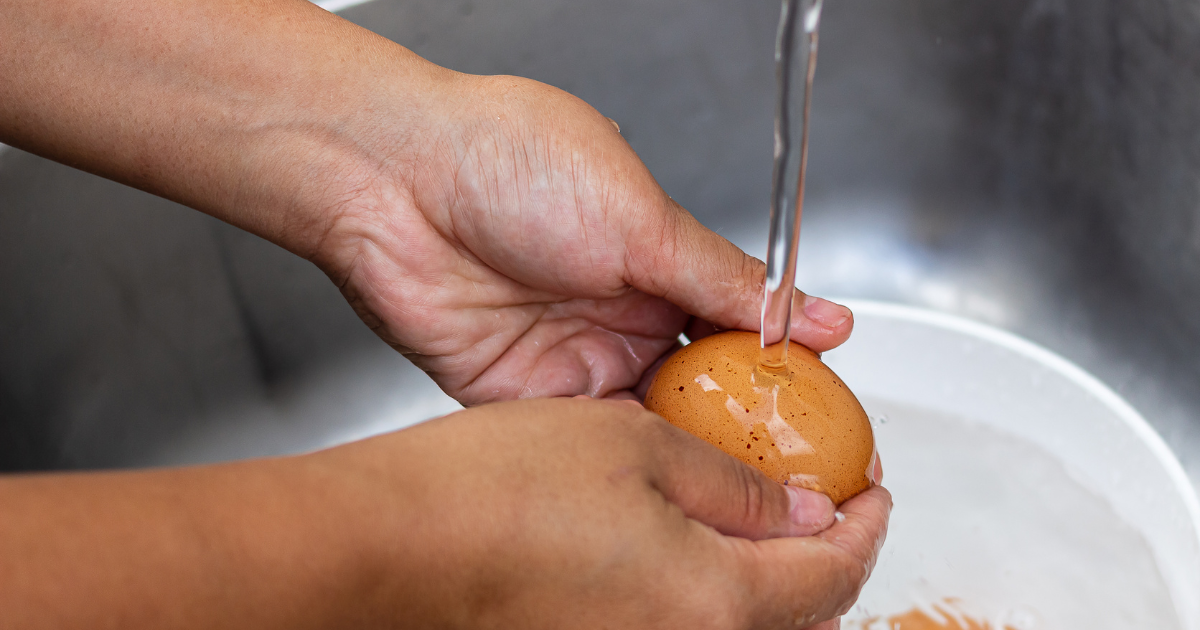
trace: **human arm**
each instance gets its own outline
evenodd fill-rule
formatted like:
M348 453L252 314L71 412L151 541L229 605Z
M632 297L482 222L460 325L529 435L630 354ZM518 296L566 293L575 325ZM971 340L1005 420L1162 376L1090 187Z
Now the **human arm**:
M664 193L609 122L582 101L549 86L511 77L474 77L436 67L397 45L300 0L126 2L4 0L0 20L0 140L166 196L243 227L314 261L338 283L365 321L465 404L543 395L633 396L681 330L704 319L725 328L757 328L763 266L699 224ZM847 310L800 295L793 338L819 351L843 341L852 326Z
M403 431L309 455L176 470L0 478L0 628L525 628L791 628L821 621L846 611L866 579L884 537L891 498L878 487L840 507L848 519L834 524L832 505L822 495L784 487L633 405L604 401L542 400L510 403L467 411Z
M173 199L246 228L314 261L339 284L366 321L467 404L536 395L631 395L692 315L728 327L755 327L762 266L705 228L670 200L607 121L583 102L550 87L510 77L472 77L447 71L301 0L239 2L1 1L0 22L0 140ZM495 417L487 432L458 431L458 419L317 455L196 469L80 476L3 478L3 568L2 609L23 629L38 621L65 626L344 627L362 619L400 624L386 604L411 606L432 617L398 617L411 625L454 625L435 615L455 611L476 586L460 587L464 574L489 576L483 583L528 584L547 601L563 601L562 592L533 587L580 586L560 570L593 560L561 533L584 529L603 507L611 523L634 516L650 499L674 520L636 522L641 528L601 528L631 547L720 519L722 508L749 504L712 490L712 511L681 522L686 497L666 501L656 474L677 451L640 452L623 440L647 437L628 424L604 441L583 422L563 430L569 468L585 460L598 467L636 451L633 494L611 494L537 467L528 484L479 491L537 463L548 436L520 432L527 417L488 408L469 418ZM814 583L770 580L702 601L770 628L775 618L844 606L870 555L863 546L840 556L831 539L795 547L810 556L760 569L790 570ZM640 597L590 603L576 592L579 612L684 601L653 597L666 561L652 567L633 563L606 575ZM522 513L533 524L548 518L558 526L505 560L507 538L452 563L425 554L513 528ZM849 315L834 307L831 327L817 326L798 309L796 339L820 351L848 335ZM735 578L749 576L752 565L701 553ZM710 547L741 549L747 562L764 556L709 532ZM682 581L692 556L665 543ZM877 536L886 510L877 500L864 517ZM766 487L776 521L784 510L776 486ZM479 514L492 527L476 530L457 525ZM562 426L587 417L563 413L552 420ZM462 451L420 449L422 439ZM707 462L685 476L696 479L719 462ZM453 451L473 466L451 468ZM754 538L764 531L727 529Z

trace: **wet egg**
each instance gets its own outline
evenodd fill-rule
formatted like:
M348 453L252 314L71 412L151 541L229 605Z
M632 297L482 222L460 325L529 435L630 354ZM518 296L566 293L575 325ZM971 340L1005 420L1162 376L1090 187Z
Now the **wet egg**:
M775 481L823 492L837 505L871 487L870 471L875 467L875 445L871 424L863 408L846 384L811 351L798 344L791 344L787 367L778 371L761 367L759 334L739 331L719 333L689 344L666 361L651 384L644 403L647 409L759 470Z

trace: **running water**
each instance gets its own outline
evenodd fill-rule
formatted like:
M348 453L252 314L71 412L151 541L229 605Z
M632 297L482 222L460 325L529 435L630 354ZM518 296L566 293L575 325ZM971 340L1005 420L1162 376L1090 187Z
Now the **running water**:
M818 42L818 30L823 0L783 0L776 50L777 94L771 224L767 260L768 267L761 323L762 366L778 370L786 365L796 271L797 252L804 194L812 84L816 65Z

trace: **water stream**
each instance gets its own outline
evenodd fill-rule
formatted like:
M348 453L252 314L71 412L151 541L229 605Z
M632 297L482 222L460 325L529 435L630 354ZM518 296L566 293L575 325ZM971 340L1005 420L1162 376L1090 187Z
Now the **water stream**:
M795 282L799 231L802 214L807 160L811 93L817 58L819 24L823 0L783 0L776 50L777 93L771 223L767 257L768 268L761 322L762 366L779 369L786 365Z

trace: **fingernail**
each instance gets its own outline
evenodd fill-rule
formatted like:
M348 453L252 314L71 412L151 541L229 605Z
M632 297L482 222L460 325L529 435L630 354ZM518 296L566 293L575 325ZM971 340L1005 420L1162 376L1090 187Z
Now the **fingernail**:
M814 535L830 527L834 521L836 510L831 500L823 494L794 486L784 486L789 496L789 520L792 527L791 535L799 537Z
M804 313L809 319L829 328L837 328L847 321L852 316L852 312L847 308L824 299L807 295L804 307Z

